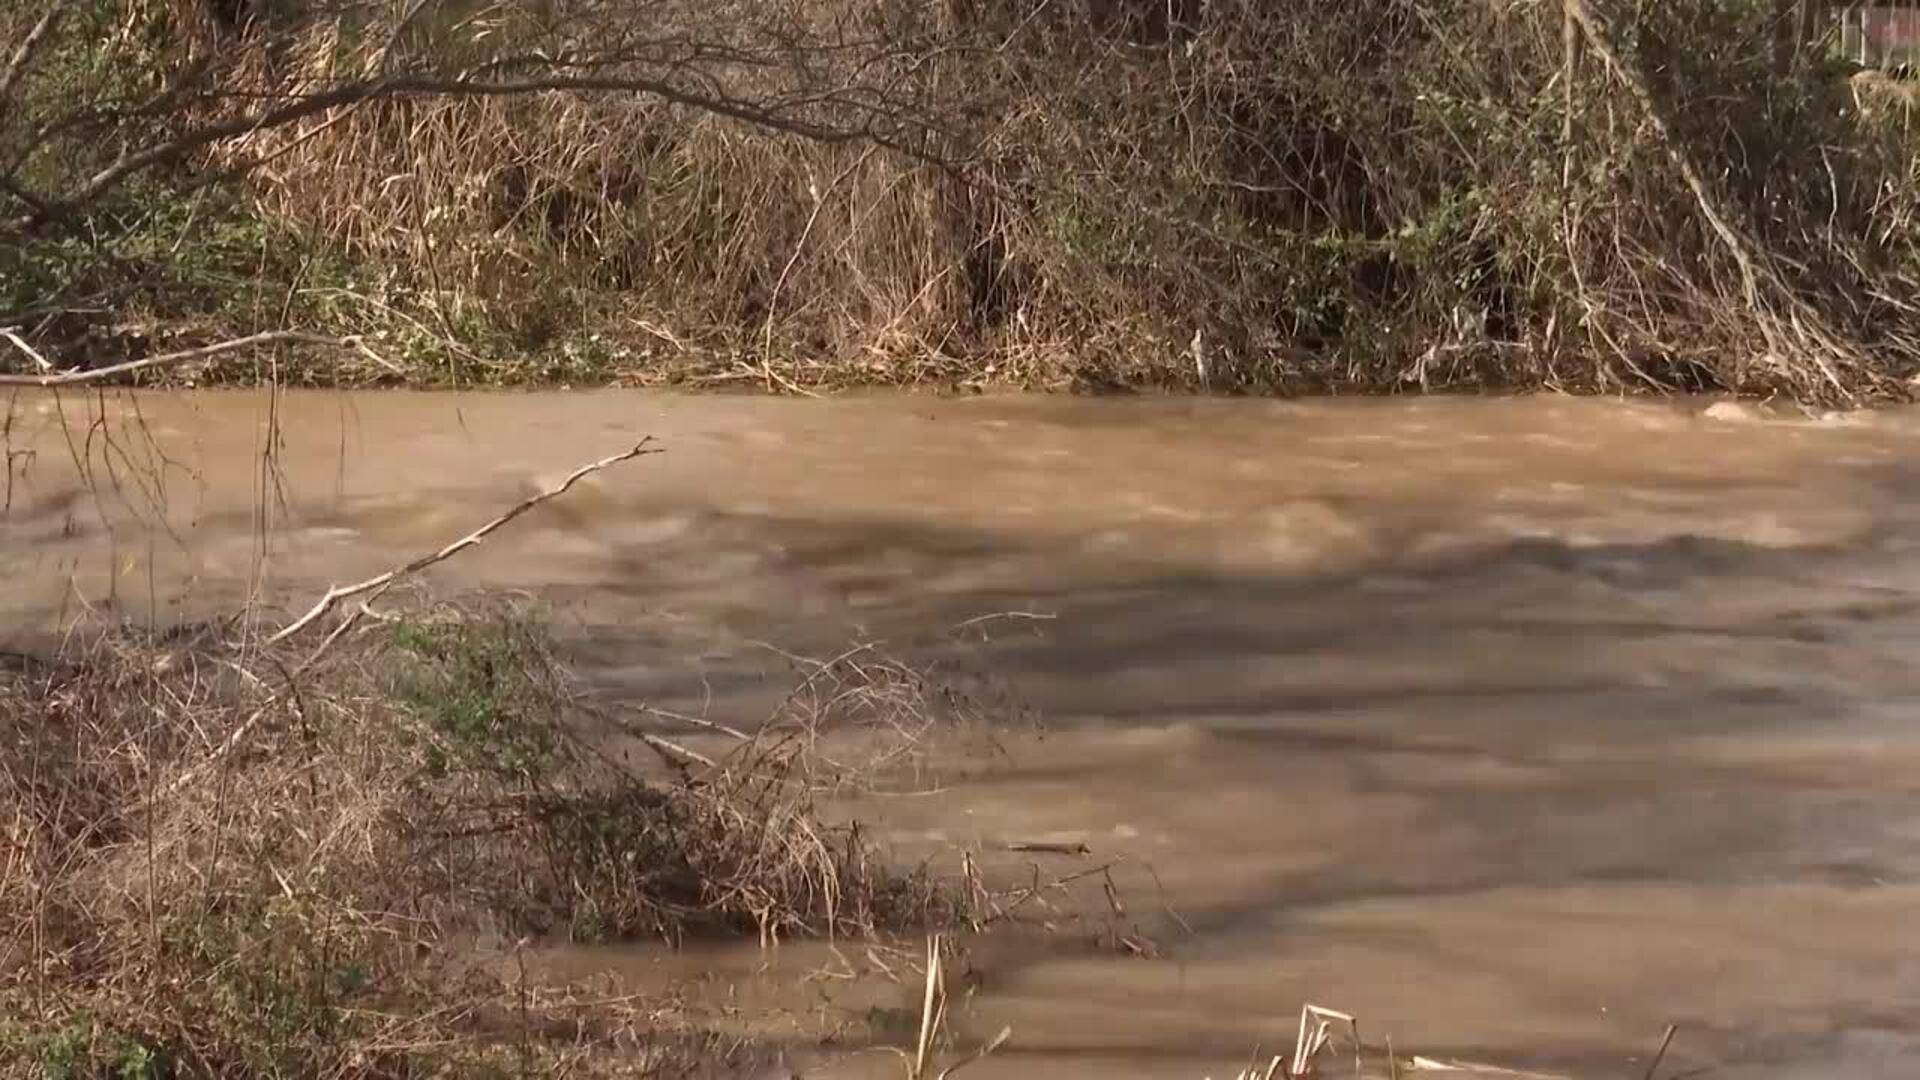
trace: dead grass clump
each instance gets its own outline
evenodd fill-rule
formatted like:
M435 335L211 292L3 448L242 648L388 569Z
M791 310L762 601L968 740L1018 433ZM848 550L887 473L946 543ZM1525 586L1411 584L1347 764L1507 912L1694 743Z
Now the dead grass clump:
M753 133L696 111L649 102L552 95L369 108L286 131L262 133L233 154L284 154L260 196L270 215L311 235L334 237L354 261L383 271L303 283L298 296L331 325L371 335L404 367L432 375L438 353L448 381L535 382L625 374L720 383L906 381L955 373L943 360L974 344L967 279L954 269L966 256L966 235L949 220L965 188L936 170L869 148L812 144Z
M640 1075L728 1051L629 1004L586 1006L476 963L466 941L551 935L590 940L711 934L861 933L943 917L948 901L927 879L886 869L857 830L830 826L813 815L797 730L750 737L722 764L640 769L576 706L567 678L536 626L513 612L440 612L355 630L312 660L250 642L232 626L204 626L161 637L114 630L71 642L50 659L8 662L0 681L0 1075L404 1076L520 1074L530 1068Z

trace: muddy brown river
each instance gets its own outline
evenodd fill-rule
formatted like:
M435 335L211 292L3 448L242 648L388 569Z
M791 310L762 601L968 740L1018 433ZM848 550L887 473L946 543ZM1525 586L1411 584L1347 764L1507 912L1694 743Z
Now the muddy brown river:
M1057 933L974 942L974 990L955 1021L964 1041L1013 1026L1014 1039L967 1078L1231 1076L1254 1047L1289 1048L1302 1002L1347 1010L1402 1052L1552 1075L1639 1078L1668 1023L1680 1030L1660 1074L1769 1079L1920 1077L1920 412L1811 417L1722 405L1529 398L1282 402L1158 399L857 397L805 400L628 393L370 394L226 392L11 398L0 552L0 647L37 639L89 610L164 621L254 598L285 606L442 545L581 464L653 435L664 453L606 471L428 576L440 587L525 590L552 608L596 691L681 710L748 715L779 690L790 653L825 656L855 641L888 641L1030 708L995 731L991 752L954 752L921 789L846 800L902 856L947 867L1018 840L1087 845L1089 856L1024 856L1050 877L1111 863L1125 930L1151 943L1152 957L1080 942L1084 912ZM576 975L607 971L736 1005L803 1057L810 1031L911 1006L917 990L843 948L663 950L650 947L562 951L552 962ZM898 1076L897 1056L860 1052L818 1061L819 1075Z

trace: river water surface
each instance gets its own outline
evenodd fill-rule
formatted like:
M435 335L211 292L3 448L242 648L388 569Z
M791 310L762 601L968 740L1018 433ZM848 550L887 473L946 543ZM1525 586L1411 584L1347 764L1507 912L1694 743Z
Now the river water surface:
M290 394L277 401L273 441L265 395L224 393L11 399L0 553L0 647L36 639L90 608L164 621L256 596L285 604L436 548L588 461L653 435L663 453L605 471L430 575L443 586L524 589L554 607L597 690L680 709L747 713L776 691L786 652L826 655L852 641L888 640L970 670L1036 712L998 730L995 749L916 794L850 805L898 851L943 865L1023 839L1087 844L1091 856L1029 856L1049 876L1112 862L1126 926L1152 941L1153 957L1027 937L976 945L977 990L957 1021L964 1038L1014 1026L1015 1040L968 1077L1231 1075L1252 1047L1288 1044L1303 1001L1347 1010L1409 1053L1581 1077L1638 1077L1667 1023L1681 1026L1664 1072L1747 1078L1920 1077L1920 413L1782 417L1730 406L1530 398L1291 403L1160 399L853 397L819 401L642 394ZM793 1032L913 999L912 986L827 976L821 950L662 953L654 948L566 953L556 964L695 984L695 991L790 1014ZM894 1075L899 1061L874 1055L827 1065L851 1075Z

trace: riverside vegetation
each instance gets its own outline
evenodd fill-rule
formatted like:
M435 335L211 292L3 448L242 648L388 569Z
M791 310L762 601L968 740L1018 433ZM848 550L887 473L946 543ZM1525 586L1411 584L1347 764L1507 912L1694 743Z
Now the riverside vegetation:
M412 386L673 383L799 391L863 384L1274 392L1498 389L1727 390L1835 405L1904 398L1920 366L1920 165L1905 88L1831 62L1797 6L1753 0L1237 0L789 0L413 0L82 0L0 13L0 352L13 381L182 355L196 363L141 368L139 380ZM121 1078L665 1075L747 1063L755 1050L659 1003L569 991L484 959L474 942L937 931L978 920L991 897L892 866L864 835L816 813L817 739L843 727L890 739L936 721L939 698L892 666L883 685L833 683L832 708L789 712L702 752L636 729L579 698L537 624L517 610L423 608L341 623L317 650L267 638L244 619L162 633L93 626L34 656L0 656L0 1075Z
M1911 222L1920 198L1910 100L1899 83L1828 60L1824 5L1802 0L1290 0L1286 4L1184 0L805 0L342 3L338 0L89 0L0 14L0 319L17 372L137 359L270 329L354 338L354 349L296 346L228 355L192 370L197 379L427 385L675 382L790 390L862 384L1154 387L1243 392L1503 388L1728 390L1834 404L1905 397L1919 357L1920 263Z
M574 691L541 626L524 608L423 606L338 636L322 649L266 644L242 622L186 627L161 635L119 629L73 639L51 657L6 657L0 678L0 1076L82 1078L718 1075L761 1058L747 1040L710 1033L665 1001L551 985L505 957L489 963L484 942L812 934L860 937L958 924L969 902L919 871L891 869L856 827L827 825L813 809L813 793L836 779L813 747L837 735L884 730L893 754L947 714L917 675L881 659L817 669L769 722L712 759L588 704Z

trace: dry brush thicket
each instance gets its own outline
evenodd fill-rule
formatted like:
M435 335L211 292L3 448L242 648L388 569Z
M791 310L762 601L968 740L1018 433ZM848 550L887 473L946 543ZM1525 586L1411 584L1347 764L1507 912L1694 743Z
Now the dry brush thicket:
M702 1031L666 997L572 990L528 977L514 943L809 934L851 936L943 926L966 913L958 892L888 862L856 825L828 823L813 807L817 791L848 780L819 750L845 742L898 755L949 714L917 674L890 663L820 664L774 717L743 732L688 722L701 744L587 704L536 624L514 608L414 608L381 624L364 618L316 654L312 642L267 645L241 623L188 627L164 635L99 627L39 656L0 656L0 1076L311 1077L686 1075L751 1056L750 1046Z
M0 216L12 224L0 311L49 357L100 360L262 328L363 335L365 353L300 368L307 378L433 382L740 381L780 389L865 382L1178 387L1232 391L1552 386L1573 390L1729 388L1833 403L1902 396L1916 367L1919 269L1909 224L1920 197L1909 97L1889 78L1853 74L1829 60L1810 21L1803 47L1784 46L1779 24L1800 6L1759 0L944 0L789 0L779 3L607 0L342 4L326 0L89 0L36 36L37 11L9 16L13 110L0 125Z

